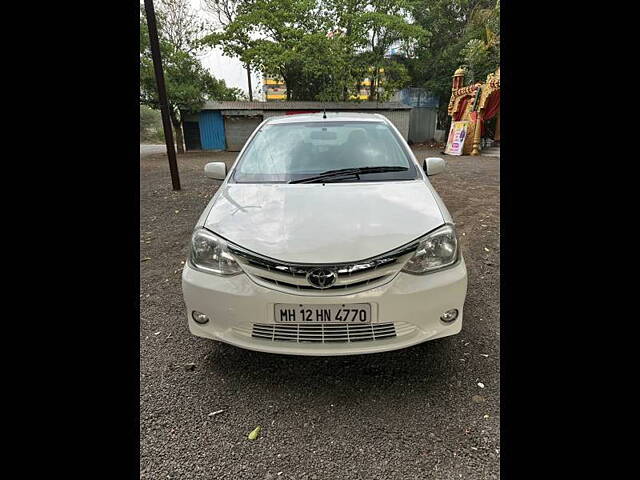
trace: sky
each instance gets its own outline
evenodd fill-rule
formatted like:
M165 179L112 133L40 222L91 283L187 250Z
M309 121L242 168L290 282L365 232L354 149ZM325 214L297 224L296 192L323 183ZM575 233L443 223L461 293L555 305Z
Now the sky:
M246 94L248 91L247 73L237 58L231 58L223 55L221 50L217 48L212 50L209 54L200 58L203 66L209 70L212 75L218 79L224 79L228 87L236 87L242 89ZM262 94L256 91L261 85L261 78L256 72L252 72L252 89L254 93L254 100L258 100L262 99Z

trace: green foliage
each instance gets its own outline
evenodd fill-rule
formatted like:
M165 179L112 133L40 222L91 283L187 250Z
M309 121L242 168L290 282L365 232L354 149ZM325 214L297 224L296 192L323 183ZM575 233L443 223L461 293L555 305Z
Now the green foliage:
M163 130L160 112L145 105L140 105L140 142L148 142L161 143L164 141Z
M467 80L471 83L484 81L487 75L495 71L499 65L500 59L500 47L499 0L495 8L484 8L476 9L473 13L470 20L467 31L467 37L471 37L463 48L461 52L464 58L464 62L467 66Z
M391 45L400 42L411 43L427 35L423 28L407 21L408 4L403 0L248 0L235 3L234 18L219 31L205 38L207 44L221 46L225 54L237 57L244 63L268 74L283 78L287 86L288 100L346 100L357 92L357 85L372 73L374 77L373 98L384 100L399 86L404 86L409 80L406 67L396 59L384 56ZM385 74L382 83L377 73L383 67ZM385 85L385 90L376 89L381 83Z
M412 0L410 10L415 22L431 33L431 36L420 39L414 49L412 58L407 58L404 62L407 67L413 86L426 88L440 98L440 110L439 115L441 122L446 118L446 108L450 97L453 72L463 64L467 69L466 82L483 81L488 73L495 71L499 66L499 0Z
M159 21L167 87L174 110L196 111L206 99L243 99L240 89L230 89L205 71L192 53L213 46L220 46L225 54L237 58L246 66L285 79L289 100L345 101L358 94L359 87L366 78L371 80L369 100L386 100L397 90L408 86L423 87L440 97L440 116L445 119L453 72L462 64L467 68L466 83L482 81L500 65L500 0L202 0L218 20L218 30L205 36L206 29L185 7L187 0L159 0ZM153 104L153 82L147 81L153 70L144 58L147 47L146 23L141 22L141 101ZM387 54L391 48L397 49L394 55ZM184 25L181 31L175 24Z
M405 53L416 43L426 41L430 36L429 30L417 24L408 22L410 3L403 0L369 0L365 10L359 16L359 22L362 22L367 40L363 54L373 71L371 100L386 100L397 90L409 84L410 78L408 71L402 61L405 55L386 56L386 52L394 45L400 44L404 47ZM382 77L377 73L381 67L385 72Z

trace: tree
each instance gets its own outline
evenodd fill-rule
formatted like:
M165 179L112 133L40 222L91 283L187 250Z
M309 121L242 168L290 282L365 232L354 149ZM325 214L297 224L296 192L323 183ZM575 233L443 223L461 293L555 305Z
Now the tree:
M205 9L216 17L218 26L224 29L230 25L235 19L241 7L248 2L246 0L203 0ZM230 40L227 44L227 51L231 51L233 56L237 57L242 61L247 72L248 91L249 101L253 101L253 97L251 75L251 66L244 54L250 47L251 42L248 36L237 34L232 43ZM218 41L218 37L215 33L205 38L203 44L215 45Z
M485 31L483 21L484 15L476 12L488 9L497 11L493 14L494 30L498 24L497 32L499 36L499 4L494 0L413 0L410 4L410 12L416 22L432 34L428 37L422 38L415 47L414 54L404 62L408 70L412 85L424 87L440 99L439 119L442 126L448 118L446 108L450 97L453 72L461 65L467 65L469 74L466 81L475 78L480 80L481 70L495 70L499 65L499 45L492 53L498 53L486 64L477 54L477 45L472 39L481 39Z
M495 72L500 62L500 5L498 0L496 4L495 8L476 8L472 13L467 29L467 37L471 37L467 42L461 52L464 58L464 62L468 68L468 79L470 83L483 81L489 73Z
M341 100L346 101L353 95L357 98L360 92L360 88L363 81L369 74L369 67L362 53L366 46L366 28L360 14L365 10L369 0L327 0L325 6L330 24L334 25L328 35L334 42L334 50L341 61L341 67L338 71L337 87L341 92Z
M239 3L231 16L225 18L222 14L225 25L223 30L207 37L211 45L221 46L225 54L237 57L246 65L250 65L266 73L282 77L287 84L288 100L292 98L292 93L298 91L294 87L294 77L299 77L301 68L301 49L306 49L301 43L305 34L313 35L318 32L312 11L315 6L314 0L254 0ZM233 16L232 22L226 21Z
M163 39L177 51L181 51L188 54L199 54L203 47L200 41L207 32L207 27L205 23L192 9L188 0L157 0L158 6L156 13L157 21Z
M147 106L141 104L139 109L140 115L140 142L147 142L152 141L156 143L161 143L164 137L162 131L161 114L156 110L154 110Z
M396 60L401 55L389 56L388 52L392 45L402 43L409 44L416 41L428 38L428 31L422 27L408 22L407 17L409 16L408 3L401 0L369 0L368 10L361 15L367 34L367 43L365 55L371 68L371 82L369 100L382 100L381 96L388 97L395 88L403 86L409 79L405 66ZM380 92L383 74L386 87L385 92Z
M236 100L243 94L239 89L228 88L223 80L217 80L204 68L193 53L199 48L196 35L166 33L175 31L174 27L168 28L167 18L181 19L178 24L184 24L184 17L180 10L171 17L163 8L159 14L158 23L159 37L168 101L169 114L175 133L178 153L184 153L182 126L184 114L198 112L207 100ZM155 109L160 109L151 54L146 19L141 8L140 27L140 103ZM184 5L184 0L165 0L162 5Z
M287 83L287 100L347 100L359 84L371 71L374 75L372 97L381 98L379 70L388 67L390 81L401 83L407 81L406 67L385 56L389 46L395 42L410 41L424 34L422 27L410 23L406 17L407 11L402 0L247 0L240 3L234 11L233 20L227 24L222 31L208 37L209 43L221 46L226 54L239 57L242 61L268 74L280 77Z

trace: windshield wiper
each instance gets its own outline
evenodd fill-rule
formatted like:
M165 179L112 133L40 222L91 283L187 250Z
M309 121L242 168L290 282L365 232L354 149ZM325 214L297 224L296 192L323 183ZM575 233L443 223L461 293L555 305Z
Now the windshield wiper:
M328 178L331 178L347 176L355 176L360 179L359 174L392 172L407 171L409 167L393 166L380 166L376 167L345 168L344 169L330 170L317 175L308 177L301 179L288 181L289 184L302 183L312 183L321 181Z

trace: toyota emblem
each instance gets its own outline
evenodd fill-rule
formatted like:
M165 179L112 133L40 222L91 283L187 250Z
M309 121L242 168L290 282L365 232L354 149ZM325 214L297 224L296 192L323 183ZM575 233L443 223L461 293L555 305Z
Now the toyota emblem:
M330 287L334 285L336 281L338 276L336 272L332 270L324 268L318 268L320 269L315 269L309 272L306 276L307 281L313 286L320 289L325 289Z

